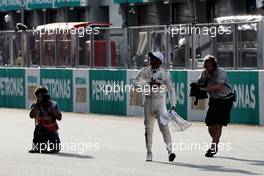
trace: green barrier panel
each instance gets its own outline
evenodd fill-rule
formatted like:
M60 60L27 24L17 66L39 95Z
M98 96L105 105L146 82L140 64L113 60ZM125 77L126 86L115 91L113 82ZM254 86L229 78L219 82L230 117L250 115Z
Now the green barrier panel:
M67 0L67 3L65 3L65 0L54 0L54 7L67 7L65 6L70 7L77 6L81 6L81 4L85 3L85 0Z
M138 3L149 2L162 1L160 0L114 0L114 3Z
M21 0L0 0L0 9L1 11L5 11L20 10L21 8Z
M114 3L128 3L128 0L114 0Z
M126 70L89 70L89 77L90 99L90 112L93 113L113 114L118 115L126 115L126 93L118 90L113 91L115 86L117 87L121 87L125 85L126 83ZM112 87L112 92L111 90Z
M176 110L179 115L185 119L187 119L187 87L187 71L170 71L171 76L175 87L176 101ZM167 107L169 110L170 106L171 108L169 98L167 92L167 100L166 98L167 103Z
M258 72L256 71L228 71L228 77L231 85L233 89L236 93L237 97L236 103L235 101L234 104L231 114L231 121L232 123L243 124L251 124L258 125L259 123L259 93L258 76Z
M4 0L0 0L0 11L5 11L20 10L24 6L26 10L38 9L53 8L65 7L65 6L69 7L82 6L86 6L87 4L87 0ZM20 3L23 2L24 1L24 3Z
M25 70L23 69L17 69L1 68L0 71L0 107L20 108L25 108Z
M38 9L49 8L53 8L53 0L27 0L27 9Z
M61 110L71 112L73 111L73 93L72 74L72 70L70 69L41 69L40 72L40 82L43 86L47 87L52 100L56 101L58 104Z
M115 85L119 85L121 89L127 83L127 70L105 70L91 69L88 74L89 80L90 108L90 112L95 113L100 113L120 115L127 115L127 94L123 91L117 90L116 92L108 90L111 88L114 89ZM233 107L231 114L231 122L239 124L249 124L258 125L260 121L259 118L260 109L259 88L259 71L228 71L228 77L231 85L237 94L237 99ZM40 84L47 87L53 100L57 101L60 106L61 110L72 112L73 110L73 73L72 69L40 69ZM0 68L0 107L21 108L25 108L25 94L26 80L25 69L21 68ZM171 73L172 79L175 85L176 97L177 102L176 109L179 115L186 119L187 117L187 100L188 96L187 94L189 87L187 81L188 71L173 71ZM170 107L169 103L169 99L167 99L167 106ZM28 72L27 78L32 73ZM110 86L107 88L106 85Z

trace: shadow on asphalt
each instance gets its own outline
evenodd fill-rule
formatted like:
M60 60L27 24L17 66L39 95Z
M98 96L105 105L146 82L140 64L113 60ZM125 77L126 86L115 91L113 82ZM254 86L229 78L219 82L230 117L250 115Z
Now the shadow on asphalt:
M215 158L226 159L238 161L244 162L248 162L250 164L260 166L264 166L264 161L262 160L251 160L239 158L229 157L220 156L216 156Z
M74 158L85 159L94 159L94 157L93 156L85 155L78 154L72 153L68 153L58 152L60 153L48 154L50 155L54 155L60 157Z
M177 166L182 167L197 169L199 169L199 171L207 171L220 172L225 173L223 172L230 173L234 173L250 175L261 175L263 174L255 173L253 172L240 169L226 168L224 166L208 165L200 165L184 163L176 162L167 162L153 161L154 163L165 164Z

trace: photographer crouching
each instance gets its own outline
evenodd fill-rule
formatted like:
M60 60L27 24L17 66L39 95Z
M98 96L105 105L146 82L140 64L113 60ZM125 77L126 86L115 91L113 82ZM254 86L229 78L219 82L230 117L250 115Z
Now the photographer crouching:
M207 84L207 87L201 88L199 90L208 92L210 97L209 102L209 108L207 112L205 122L208 127L208 131L212 139L211 147L208 150L205 155L207 157L213 157L218 151L218 145L221 135L222 131L222 127L227 125L230 121L230 114L233 104L234 99L235 101L235 96L231 88L228 83L227 73L224 69L217 66L217 61L215 57L211 55L207 55L204 59L204 67L205 69L202 73L198 81L198 85L203 83Z
M29 113L30 118L35 119L35 126L33 142L32 149L28 151L30 152L28 153L56 153L60 151L60 141L58 133L58 128L59 128L57 123L56 120L60 120L62 119L62 115L56 102L50 100L50 96L48 95L48 91L45 87L39 86L35 89L34 93L37 99L38 100L31 105L30 115Z

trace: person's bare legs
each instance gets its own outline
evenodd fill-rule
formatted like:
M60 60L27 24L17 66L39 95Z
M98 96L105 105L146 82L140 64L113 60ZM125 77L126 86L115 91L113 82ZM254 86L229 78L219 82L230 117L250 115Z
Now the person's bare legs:
M212 139L211 148L209 148L213 151L212 152L216 153L217 151L217 146L220 140L220 139L222 132L222 125L218 124L214 125L212 125L208 127L208 131Z
M218 124L215 126L215 132L214 133L212 142L215 146L215 152L217 152L217 147L220 140L220 139L222 132L222 125Z
M208 131L211 138L213 138L213 130L212 126L208 126Z

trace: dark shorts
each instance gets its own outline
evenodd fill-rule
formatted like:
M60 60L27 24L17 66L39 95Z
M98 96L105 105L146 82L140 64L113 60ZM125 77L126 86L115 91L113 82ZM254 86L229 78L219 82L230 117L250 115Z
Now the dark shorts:
M230 113L233 105L233 101L229 99L214 99L210 97L209 102L209 108L207 112L205 122L207 126L216 125L218 124L223 126L227 126L227 125L230 121Z

